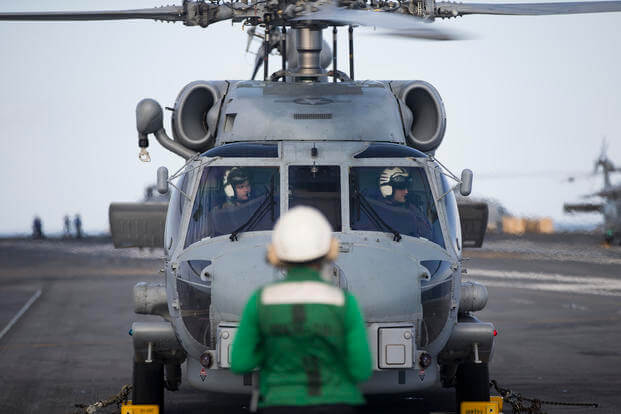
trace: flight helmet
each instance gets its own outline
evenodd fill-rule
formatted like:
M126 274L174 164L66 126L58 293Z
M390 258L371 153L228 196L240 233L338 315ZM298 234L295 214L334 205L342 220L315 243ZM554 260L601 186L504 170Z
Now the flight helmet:
M250 178L248 172L244 169L240 167L233 167L225 173L223 180L224 187L224 191L227 197L231 199L235 198L235 193L234 186L241 184L246 181L249 181Z
M408 172L403 167L390 167L383 170L380 176L379 181L380 190L383 197L387 198L393 195L393 189L404 189L409 187L411 183L411 178Z

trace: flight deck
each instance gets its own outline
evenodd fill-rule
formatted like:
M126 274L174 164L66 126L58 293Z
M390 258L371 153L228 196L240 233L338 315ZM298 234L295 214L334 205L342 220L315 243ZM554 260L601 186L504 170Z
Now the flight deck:
M68 413L81 412L73 405L92 403L118 393L122 386L131 383L132 340L127 333L133 320L158 320L156 316L138 316L133 313L132 288L139 281L156 281L161 278L161 250L136 249L114 250L108 240L88 240L81 241L54 241L0 240L0 331L14 321L0 340L0 412L41 413ZM547 413L583 413L610 414L620 412L621 356L618 345L621 339L621 247L601 247L598 235L532 235L525 238L488 235L482 249L465 249L465 279L481 282L489 288L489 303L479 316L494 323L498 333L489 375L500 384L526 396L554 401L599 403L599 408L543 406ZM248 398L204 393L183 383L177 392L166 392L166 413L247 413ZM454 392L449 389L398 400L372 399L362 413L448 412L454 405ZM96 412L113 413L114 406ZM395 387L399 375L395 371Z

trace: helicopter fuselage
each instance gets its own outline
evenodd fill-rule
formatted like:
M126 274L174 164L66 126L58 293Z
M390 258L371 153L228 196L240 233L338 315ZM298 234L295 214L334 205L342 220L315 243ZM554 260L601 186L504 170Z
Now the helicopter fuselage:
M462 289L460 224L455 196L443 170L431 155L408 146L404 118L407 97L400 100L391 88L409 86L413 82L290 83L243 81L204 84L216 91L201 112L209 115L192 119L190 108L200 106L197 96L206 94L194 82L177 103L172 123L177 135L185 132L185 141L192 141L192 127L216 143L211 149L189 160L171 194L164 235L166 290L170 331L151 334L147 325L136 326L134 334L137 355L146 355L145 345L177 338L178 346L150 349L166 361L187 360L187 381L194 386L205 390L234 393L250 393L252 378L235 376L228 370L230 349L243 307L254 289L284 277L283 271L270 266L264 259L272 228L280 213L298 204L315 206L327 216L341 245L338 260L321 271L325 279L357 296L367 323L369 342L373 357L374 375L362 388L367 393L403 393L437 386L441 377L440 366L446 366L443 381L450 385L452 368L474 355L487 363L493 348L493 325L477 321L470 313L485 306L487 294L482 287ZM410 178L404 202L399 202L381 182L381 176L397 168ZM243 201L229 186L226 178L235 170L246 179ZM427 100L437 107L418 106L422 113L437 109L442 102ZM426 132L429 137L445 126L437 124ZM209 138L209 126L218 130Z

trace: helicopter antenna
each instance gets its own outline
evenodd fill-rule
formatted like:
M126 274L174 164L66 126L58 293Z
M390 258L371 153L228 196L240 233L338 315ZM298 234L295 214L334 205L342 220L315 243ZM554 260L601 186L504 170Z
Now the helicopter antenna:
M287 64L287 46L286 37L287 35L286 26L283 25L281 31L282 36L281 37L281 44L282 66L282 72L286 74ZM286 76L283 76L282 82L286 82Z
M354 78L354 63L353 34L353 26L349 24L348 34L349 32L349 62L350 74L350 78L353 82Z
M336 83L337 81L337 71L338 73L337 66L337 27L333 25L333 82Z
M270 41L270 34L269 15L266 15L265 24L265 30L264 53L263 61L264 77L264 81L267 81L269 76L269 63Z

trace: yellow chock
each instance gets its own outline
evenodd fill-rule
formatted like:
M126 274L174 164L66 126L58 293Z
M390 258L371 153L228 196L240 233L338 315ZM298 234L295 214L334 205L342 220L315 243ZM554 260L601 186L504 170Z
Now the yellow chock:
M460 414L499 414L499 408L496 402L489 401L487 402L462 402L460 409Z
M497 404L499 413L502 413L503 407L503 397L501 396L490 396L490 402L493 402Z
M121 414L159 414L159 405L133 405L131 400L126 403L128 404L123 404L121 408Z

